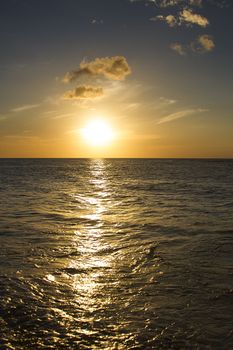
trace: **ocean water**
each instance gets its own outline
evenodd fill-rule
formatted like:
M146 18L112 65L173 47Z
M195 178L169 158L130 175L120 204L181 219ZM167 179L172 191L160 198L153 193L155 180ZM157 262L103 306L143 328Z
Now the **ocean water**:
M94 159L0 159L0 350L58 349L126 349L233 349L233 160Z

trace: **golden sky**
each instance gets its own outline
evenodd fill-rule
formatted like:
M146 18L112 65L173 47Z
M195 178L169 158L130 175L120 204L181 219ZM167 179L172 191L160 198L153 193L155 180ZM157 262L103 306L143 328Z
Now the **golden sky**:
M231 20L232 6L228 6L226 1L207 2L186 0L180 1L121 0L111 2L104 0L97 2L93 0L65 1L36 4L32 7L29 0L13 6L13 0L1 3L1 15L3 47L0 56L0 68L2 75L0 86L1 99L0 122L0 157L176 157L233 157L232 86L232 63L233 43L226 38L225 33L233 29ZM43 27L38 18L43 15Z

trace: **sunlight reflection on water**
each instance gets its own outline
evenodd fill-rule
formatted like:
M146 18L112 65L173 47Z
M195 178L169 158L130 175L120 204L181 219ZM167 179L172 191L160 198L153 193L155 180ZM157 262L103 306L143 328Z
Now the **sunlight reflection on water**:
M79 271L85 271L85 273L78 274L74 274L72 283L74 291L78 292L79 303L80 301L80 294L82 297L82 301L86 308L89 308L89 311L93 311L99 307L98 302L95 297L101 287L101 283L99 282L106 272L106 268L110 269L112 259L110 255L109 256L98 254L104 249L108 250L109 246L105 243L103 247L103 241L99 241L104 233L103 229L102 216L105 211L107 211L106 202L104 199L109 194L107 188L107 180L105 174L106 168L104 160L99 159L90 161L90 173L91 175L89 181L92 187L92 195L82 199L88 204L88 214L83 215L82 218L90 220L95 223L94 227L92 226L75 231L74 242L77 243L77 247L78 251L81 256L81 260L75 259L71 260L68 265L68 269L73 269Z
M233 313L230 301L233 289L230 274L232 251L232 162L149 160L9 160L1 161L3 166L0 173L0 191L2 203L0 229L1 252L0 257L0 349L28 350L32 348L40 350L54 350L101 349L109 350L154 349L231 349L231 321Z

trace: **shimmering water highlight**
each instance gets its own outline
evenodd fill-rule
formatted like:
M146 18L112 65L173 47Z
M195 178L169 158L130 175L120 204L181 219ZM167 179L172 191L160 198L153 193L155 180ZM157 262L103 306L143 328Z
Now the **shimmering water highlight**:
M185 160L101 159L91 160L85 159L1 160L0 162L0 194L1 198L0 245L0 349L26 350L31 349L228 349L233 348L232 320L233 316L233 247L232 243L233 211L233 160Z

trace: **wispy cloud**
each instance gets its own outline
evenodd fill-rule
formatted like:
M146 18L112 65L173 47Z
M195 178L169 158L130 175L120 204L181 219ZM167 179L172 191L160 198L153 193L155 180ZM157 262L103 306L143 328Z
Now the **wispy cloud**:
M137 110L141 107L142 104L138 102L131 102L129 103L122 103L122 111L127 112L131 112Z
M50 119L56 119L54 120L59 119L60 119L72 117L76 114L74 113L62 113L64 114L59 114L55 116L54 116Z
M167 23L170 27L174 27L178 25L179 25L179 24L175 16L173 15L169 15L165 16L161 15L158 15L149 19L152 21L163 21Z
M186 55L186 50L184 46L180 43L172 43L170 46L171 49L178 53L178 54L183 56Z
M19 113L20 112L26 111L32 109L37 108L41 105L39 104L29 104L25 105L19 106L18 107L11 109L11 112Z
M179 111L168 115L162 118L158 121L158 125L159 124L170 122L181 118L187 117L192 115L201 113L209 111L207 109L199 108L197 109L188 109Z
M46 111L42 114L47 115L57 113L57 110L52 110L48 111Z
M92 18L90 21L91 24L94 25L100 25L104 23L102 19Z
M164 106L165 105L167 106L172 105L178 102L177 101L177 100L169 98L161 97L159 99L160 103Z

